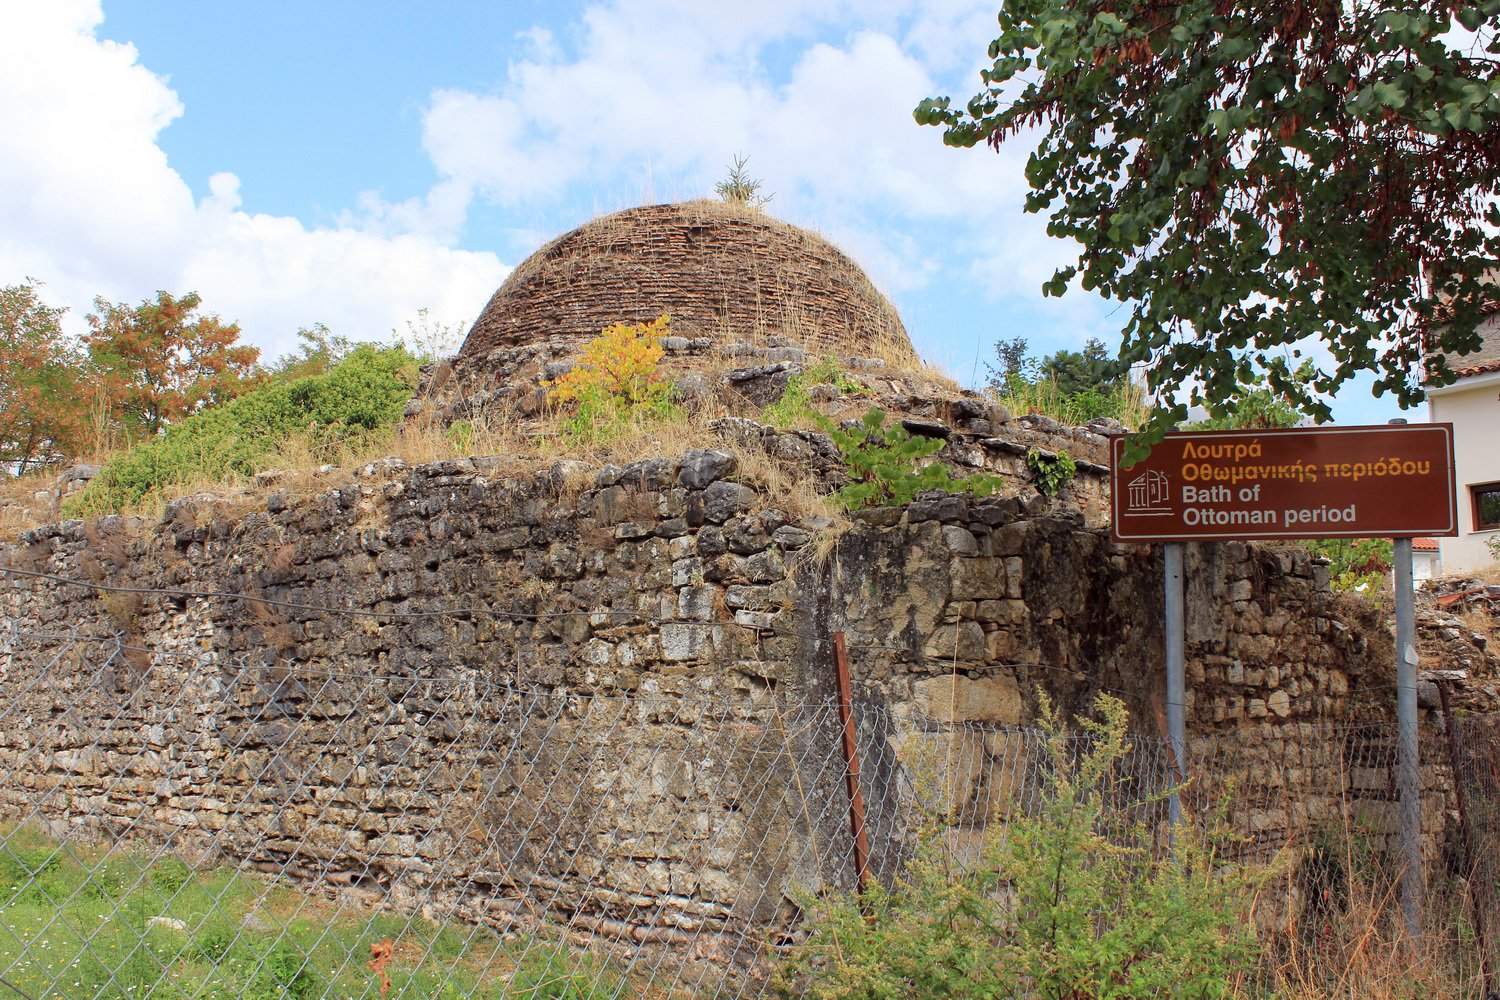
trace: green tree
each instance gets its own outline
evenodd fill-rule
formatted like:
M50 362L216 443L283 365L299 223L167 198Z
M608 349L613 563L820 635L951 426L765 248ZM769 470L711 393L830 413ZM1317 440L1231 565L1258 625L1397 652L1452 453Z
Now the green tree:
M1060 390L1066 395L1072 396L1087 391L1107 393L1117 388L1127 376L1127 370L1110 357L1102 342L1095 338L1089 338L1082 351L1060 350L1042 362L1042 373L1057 382Z
M11 466L18 475L37 465L76 454L82 440L85 424L85 396L79 384L80 360L76 347L64 336L60 320L66 309L47 306L38 296L38 282L29 278L21 284L0 288L0 466Z
M1209 417L1191 425L1194 430L1259 429L1292 428L1303 422L1304 415L1291 400L1265 384L1246 390L1233 410L1220 406L1210 407ZM1304 360L1292 374L1301 381L1309 381L1316 376L1312 362Z
M1019 382L1032 385L1044 380L1051 381L1062 396L1070 397L1090 391L1106 394L1120 387L1128 376L1128 371L1109 355L1103 343L1096 338L1089 338L1081 352L1062 349L1047 357L1039 359L1028 354L1028 340L1017 337L1007 341L999 341L995 346L997 364L990 366L989 384L993 388L1006 392Z
M1148 380L1159 401L1143 440L1149 443L1203 401L1233 410L1262 381L1304 414L1327 420L1327 396L1359 372L1374 372L1376 395L1391 392L1404 407L1422 399L1423 383L1446 384L1454 378L1444 358L1478 348L1477 322L1500 293L1483 278L1500 264L1500 149L1499 0L1470 3L1431 0L1309 4L1294 0L1229 5L1214 0L1003 0L980 92L960 110L946 98L925 99L914 112L918 122L943 127L947 144L962 147L1036 139L1026 169L1029 211L1049 214L1049 232L1080 244L1078 260L1056 272L1043 291L1059 296L1072 282L1131 304L1119 359L1149 365ZM1305 340L1321 340L1333 359L1305 382L1295 377Z
M178 298L162 290L155 297L133 307L97 298L85 342L94 374L109 401L112 417L128 432L154 436L174 422L210 406L233 398L259 380L259 348L239 344L239 326L224 323L215 315L194 316L202 301L194 291Z
M379 347L381 345L353 343L345 336L333 333L325 324L319 322L310 327L299 328L296 334L300 343L297 349L278 358L268 369L273 378L292 380L310 375L323 374L335 366L359 346Z

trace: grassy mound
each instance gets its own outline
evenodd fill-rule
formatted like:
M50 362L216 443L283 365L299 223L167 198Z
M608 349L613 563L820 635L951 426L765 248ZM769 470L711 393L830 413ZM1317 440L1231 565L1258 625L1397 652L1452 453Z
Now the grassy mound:
M140 444L108 462L87 488L65 501L62 513L72 517L121 511L172 490L261 471L290 438L304 437L316 453L332 455L395 427L416 385L419 361L400 346L379 349L365 345L325 373L274 383L181 421L159 437Z

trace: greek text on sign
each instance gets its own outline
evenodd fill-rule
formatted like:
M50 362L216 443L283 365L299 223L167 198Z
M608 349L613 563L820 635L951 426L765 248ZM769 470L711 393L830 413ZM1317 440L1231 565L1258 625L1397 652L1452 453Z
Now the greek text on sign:
M1111 446L1112 534L1117 541L1169 541L1298 538L1439 536L1457 534L1451 423L1349 427L1171 433L1147 457L1128 469L1120 467L1125 439L1116 437Z

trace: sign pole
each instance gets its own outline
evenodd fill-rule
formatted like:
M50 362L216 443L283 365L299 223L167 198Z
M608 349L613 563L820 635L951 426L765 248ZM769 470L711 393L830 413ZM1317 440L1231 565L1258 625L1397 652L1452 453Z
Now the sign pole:
M1417 682L1418 661L1414 616L1413 544L1410 536L1393 539L1393 583L1395 594L1398 740L1399 833L1403 869L1400 884L1401 906L1406 931L1414 949L1419 947L1422 930L1423 875L1421 851L1421 814ZM1405 418L1389 420L1391 426L1406 426Z
M1401 905L1406 931L1414 947L1419 946L1421 934L1421 908L1424 891L1420 836L1421 814L1418 732L1417 673L1418 659L1415 642L1412 540L1407 537L1394 539L1393 553L1396 620L1399 816L1401 855L1404 863L1400 883Z
M1167 675L1166 690L1168 733L1172 756L1174 789L1169 798L1169 818L1174 828L1181 819L1181 801L1176 789L1185 779L1185 611L1183 562L1184 544L1180 542L1167 542L1164 549L1166 661Z

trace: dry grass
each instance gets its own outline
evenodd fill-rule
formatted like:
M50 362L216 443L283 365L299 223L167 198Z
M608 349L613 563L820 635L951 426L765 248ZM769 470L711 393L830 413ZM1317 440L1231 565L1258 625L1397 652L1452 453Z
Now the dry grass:
M1406 936L1399 903L1399 870L1373 846L1369 832L1353 819L1348 801L1332 824L1283 853L1303 859L1293 875L1262 895L1255 909L1267 963L1259 982L1236 993L1242 1000L1262 1000L1269 995L1290 1000L1451 1000L1481 996L1481 970L1471 930L1472 905L1462 881L1427 885L1422 943L1416 945ZM1271 926L1266 923L1267 913L1278 914Z
M817 483L803 472L789 467L759 447L733 445L720 440L718 447L735 454L739 464L736 479L757 489L768 505L805 518L824 518L834 523L828 532L837 532L848 526L848 519L843 509L828 495L820 492Z
M0 541L13 541L23 532L56 520L57 514L55 499L38 500L37 493L53 494L57 486L57 474L55 470L46 470L17 477L0 477Z
M1456 1000L1481 996L1479 967L1471 946L1454 941L1454 927L1426 927L1422 945L1414 948L1399 927L1399 908L1393 890L1380 894L1356 885L1347 909L1325 926L1317 939L1308 942L1300 931L1277 935L1280 954L1273 962L1271 973L1275 997L1297 1000ZM1246 998L1265 996L1259 991L1241 994Z

